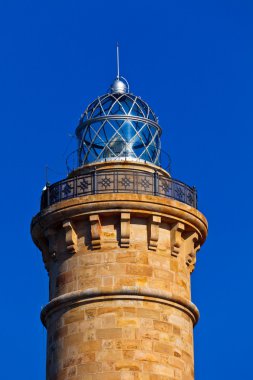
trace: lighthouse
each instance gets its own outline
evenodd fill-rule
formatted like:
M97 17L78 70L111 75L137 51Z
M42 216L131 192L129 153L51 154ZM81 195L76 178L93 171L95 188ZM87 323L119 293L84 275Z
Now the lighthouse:
M67 177L46 187L42 192L40 212L32 218L31 231L33 240L41 252L49 278L49 300L40 315L47 332L47 380L194 380L194 367L193 329L198 320L199 314L197 307L191 302L191 275L196 263L196 255L207 236L207 222L203 214L198 210L196 189L171 177L170 173L161 166L161 141L162 129L152 108L141 98L131 93L128 82L118 72L108 92L92 101L83 113L76 129L77 151L77 164Z

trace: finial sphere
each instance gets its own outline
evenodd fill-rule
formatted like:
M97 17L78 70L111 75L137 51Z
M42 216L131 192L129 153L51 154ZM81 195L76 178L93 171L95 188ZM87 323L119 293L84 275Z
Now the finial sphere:
M111 92L114 93L118 93L122 94L127 92L127 87L125 83L121 80L117 78L118 79L115 79L111 87Z

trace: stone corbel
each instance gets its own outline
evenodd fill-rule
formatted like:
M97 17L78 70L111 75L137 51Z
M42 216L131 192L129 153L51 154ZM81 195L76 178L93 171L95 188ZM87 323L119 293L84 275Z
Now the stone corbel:
M96 215L90 215L89 219L91 228L91 244L93 249L100 249L101 247L101 228L100 219L98 214L94 214Z
M121 218L120 225L121 229L120 234L120 246L125 248L129 247L130 241L130 213L121 213Z
M35 241L36 245L37 245L42 253L42 257L43 259L44 265L47 271L49 271L49 258L50 258L49 253L49 249L48 240L46 238L42 238L42 236L39 241Z
M72 254L76 253L77 245L77 235L74 228L72 222L69 220L67 220L63 222L63 228L65 231L65 235L66 249L68 253Z
M45 230L45 236L48 242L48 253L51 258L55 261L56 261L57 248L56 239L56 232L54 229L50 228L49 228Z
M195 231L194 233L190 233L187 237L185 243L185 250L186 255L185 256L186 260L186 264L189 268L190 269L190 273L192 273L195 268L196 260L196 255L200 248L199 239L198 235Z
M161 222L161 217L152 215L149 220L149 236L148 249L151 250L156 251L158 243L159 235L159 226Z
M174 257L178 257L178 256L180 253L181 249L183 246L183 242L182 233L184 232L185 228L184 224L179 222L172 227L171 232L171 255Z

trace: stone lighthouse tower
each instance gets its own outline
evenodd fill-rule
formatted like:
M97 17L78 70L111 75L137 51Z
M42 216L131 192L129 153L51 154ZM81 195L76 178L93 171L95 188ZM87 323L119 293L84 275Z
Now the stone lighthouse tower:
M42 311L41 318L47 329L47 380L171 380L175 379L194 380L193 328L198 320L198 309L191 301L190 277L195 265L197 252L205 240L207 233L207 223L205 218L197 209L195 189L171 178L170 174L160 167L161 132L156 115L145 101L129 92L129 87L126 81L118 75L109 92L93 101L82 115L76 131L78 143L78 165L66 178L49 186L43 191L40 212L33 218L31 228L32 238L42 253L44 263L49 275L49 301Z

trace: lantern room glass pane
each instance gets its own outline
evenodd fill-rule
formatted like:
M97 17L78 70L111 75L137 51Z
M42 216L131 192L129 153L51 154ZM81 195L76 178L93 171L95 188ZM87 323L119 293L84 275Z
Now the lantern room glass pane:
M159 165L160 147L160 137L161 131L155 115L148 105L140 98L130 93L118 94L106 94L98 98L90 104L82 116L76 133L77 133L79 148L79 164L82 165L86 163L108 159L130 158L144 160Z

